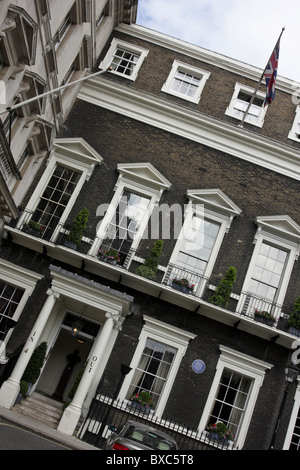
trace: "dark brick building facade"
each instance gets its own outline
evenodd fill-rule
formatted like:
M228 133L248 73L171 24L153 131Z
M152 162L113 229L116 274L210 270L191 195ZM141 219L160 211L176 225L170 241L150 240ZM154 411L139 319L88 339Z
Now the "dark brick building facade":
M300 271L298 259L300 236L299 183L299 145L292 94L294 89L290 80L278 78L275 102L265 109L262 104L261 91L250 121L238 126L261 70L132 25L117 28L98 61L101 68L113 64L110 72L84 83L63 130L55 142L52 155L22 203L20 218L6 226L7 235L1 246L1 257L12 280L14 271L20 266L24 283L27 274L34 273L38 278L29 282L31 290L14 330L10 330L6 353L12 357L35 331L35 347L44 339L52 349L35 390L52 395L71 345L70 335L65 348L58 349L55 341L71 327L66 321L66 313L100 326L100 334L87 336L92 349L80 352L88 364L74 399L61 419L59 429L67 433L73 433L81 414L86 415L96 390L103 396L112 395L118 385L121 362L133 368L122 384L118 397L129 400L131 393L146 388L156 403L154 412L159 417L177 421L188 428L204 430L215 421L222 421L234 432L236 445L246 450L287 449L298 445L296 427L298 391L296 382L291 383L281 418L281 425L274 442L275 430L285 389L285 367L292 363L292 355L297 346L297 336L288 331L288 321L299 292ZM143 237L142 228L151 231L150 220L162 207L186 209L192 216L192 235L206 222L201 244L196 245L188 230L183 236L193 244L187 249L173 234L189 219L170 213L160 215L160 230L156 237ZM126 232L133 221L136 237L128 244L118 242L119 219L110 218L124 194L135 195L135 203L125 202ZM74 251L63 244L74 218L85 207L90 214L81 244ZM27 362L21 352L15 367L2 367L2 402L9 407L8 392L20 378ZM139 276L135 270L143 263L157 238L164 242L155 279ZM211 297L231 266L237 270L229 304L214 304ZM99 258L98 249L119 246L120 263L114 266ZM177 292L170 283L174 276L188 279L195 287L190 293ZM273 315L274 323L265 326L254 317L256 309ZM31 219L42 225L42 234L29 234L24 231ZM199 359L206 368L199 374L192 366ZM163 223L169 224L171 237L163 237ZM45 306L53 294L58 294L49 308ZM59 187L63 197L52 196ZM102 210L105 204L111 204L109 210ZM108 332L111 315L114 323ZM93 368L91 356L98 365Z

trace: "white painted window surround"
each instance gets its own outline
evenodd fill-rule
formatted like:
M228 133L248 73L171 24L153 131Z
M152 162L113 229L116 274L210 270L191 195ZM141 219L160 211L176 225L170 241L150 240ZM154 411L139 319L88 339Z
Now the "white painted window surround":
M100 69L108 69L109 67L113 68L109 72L123 77L124 78L134 81L136 79L141 66L148 54L148 50L144 49L133 44L129 43L113 38L111 45L104 59L99 66Z
M24 290L24 292L20 301L13 316L13 320L18 321L24 307L28 299L31 295L37 283L43 276L9 262L2 259L0 262L0 279L4 282L12 285ZM12 332L10 329L6 338L7 341Z
M163 390L160 397L159 403L156 404L155 411L155 416L161 417L165 407L183 356L184 356L190 340L195 339L196 335L150 317L144 315L144 319L145 323L139 337L139 341L130 365L132 369L131 372L127 375L121 388L119 398L124 399L130 386L135 369L138 365L140 359L145 347L148 338L164 344L177 350Z
M299 450L300 440L299 432L300 404L300 380L299 382L300 377L298 375L298 379L297 387L294 398L294 404L290 418L290 420L285 440L283 447L283 450Z
M223 192L219 189L199 189L195 190L188 190L187 195L189 202L186 209L185 219L180 233L170 260L170 264L176 266L170 277L184 277L190 280L195 286L194 291L197 295L201 295L201 290L204 285L199 278L210 276L225 235L229 231L233 218L241 213L241 209ZM215 231L218 227L217 233L206 234L200 233L203 225L202 221L211 225L211 229ZM195 250L193 258L189 256L187 261L185 261L188 251L189 245L192 251ZM201 249L201 237L203 237L202 244ZM198 223L195 226L195 218ZM199 230L194 229L199 227Z
M258 227L254 240L255 245L253 253L245 279L242 291L245 292L249 292L250 286L254 271L256 269L258 257L262 251L262 245L265 244L274 247L287 253L287 258L285 262L284 270L282 274L275 301L277 305L282 305L284 300L289 281L294 264L294 261L298 258L300 250L300 226L287 215L281 215L279 216L261 216L256 218L256 223ZM238 304L238 309L242 310L243 306ZM244 299L240 299L240 303L244 301Z
M137 247L145 230L150 216L154 208L159 202L163 191L169 188L172 184L151 164L147 162L143 163L134 163L118 164L117 168L119 173L119 177L115 186L115 193L110 203L105 207L99 206L96 216L101 216L105 213L104 217L99 224L95 240L89 252L92 255L96 255L101 244L107 235L108 228L115 215L118 206L123 196L125 191L139 195L149 200L148 204L143 217L139 222L139 226L131 245L132 250Z
M161 90L162 91L179 97L183 99L198 104L204 87L210 75L210 73L201 69L189 65L178 61L174 60L170 73Z
M265 362L222 345L219 345L220 355L216 368L216 372L208 397L199 425L199 430L201 431L206 429L207 423L214 403L214 399L217 395L220 382L224 369L225 369L235 372L240 375L251 380L251 385L247 401L243 412L243 416L235 438L235 444L242 450L247 433L261 385L262 385L266 371L270 370L273 366L272 364Z
M244 113L247 109L251 98L255 90L254 89L239 83L236 83L231 101L225 112L225 114L241 121L243 119ZM263 104L265 98L265 94L257 90L255 100L249 109L245 119L245 122L249 123L258 127L262 127L267 109Z
M52 174L58 165L74 170L80 173L80 177L69 201L51 237L50 241L55 241L59 233L61 228L65 223L76 199L84 183L90 176L93 171L94 167L102 162L102 157L81 138L72 138L68 139L55 139L53 147L53 152L49 158L47 167L42 176L28 204L18 222L17 228L22 227L24 222L29 222L30 216L35 210Z

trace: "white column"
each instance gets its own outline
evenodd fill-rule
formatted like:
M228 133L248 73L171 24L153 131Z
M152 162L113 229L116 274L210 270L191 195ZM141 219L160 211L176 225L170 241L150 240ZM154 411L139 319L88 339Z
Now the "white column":
M21 379L32 354L36 347L43 330L57 299L59 298L59 294L50 289L47 292L48 297L42 309L28 338L17 362L9 379L4 382L0 390L0 406L9 409L12 407L19 392Z
M62 432L68 435L73 435L81 415L82 406L97 371L97 367L106 348L115 324L118 326L120 318L118 314L107 312L106 315L106 320L102 329L101 329L97 339L95 340L95 344L87 363L85 370L73 399L69 406L65 410L57 429Z

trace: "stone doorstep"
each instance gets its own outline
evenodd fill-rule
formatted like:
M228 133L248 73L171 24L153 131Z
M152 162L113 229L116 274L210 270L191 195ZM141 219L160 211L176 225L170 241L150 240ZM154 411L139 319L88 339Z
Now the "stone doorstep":
M27 399L29 401L41 404L41 406L45 406L46 408L59 410L62 411L63 409L63 403L56 400L50 397L48 397L37 392L33 392Z
M56 428L62 415L63 411L63 404L56 401L50 398L44 396L37 393L33 393L32 396L23 399L21 403L15 405L13 409L21 414L30 418L33 420L43 423Z

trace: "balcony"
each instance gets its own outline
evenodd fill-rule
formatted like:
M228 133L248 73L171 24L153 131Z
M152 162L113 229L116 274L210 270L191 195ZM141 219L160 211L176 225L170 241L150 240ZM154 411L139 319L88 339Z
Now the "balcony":
M267 299L257 296L250 292L235 292L231 294L230 299L227 305L218 305L212 299L217 283L215 279L209 278L176 265L169 263L167 267L159 266L158 272L155 279L146 278L137 274L136 270L143 261L130 246L118 251L118 260L113 260L108 256L101 256L99 249L96 254L89 254L94 240L85 237L78 248L70 247L65 243L68 231L67 227L57 225L53 231L49 226L46 231L42 226L40 231L32 228L28 222L30 213L21 226L17 228L10 226L5 227L14 242L28 248L70 265L82 271L86 271L113 282L171 303L235 328L277 343L285 347L292 348L300 333L289 331L288 327L289 309L287 305L280 305ZM172 281L176 279L186 279L189 289L179 289ZM99 241L99 245L104 253L115 247L111 244L107 246ZM262 316L272 317L272 322L266 322Z

